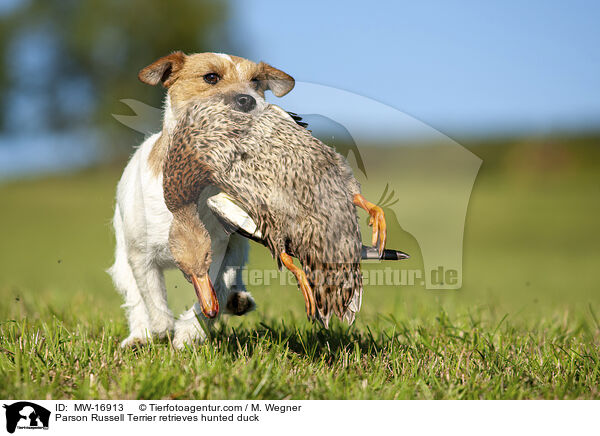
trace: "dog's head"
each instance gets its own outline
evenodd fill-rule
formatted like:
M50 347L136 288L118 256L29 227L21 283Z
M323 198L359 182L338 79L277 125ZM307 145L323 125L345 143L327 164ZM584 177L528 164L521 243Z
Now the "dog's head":
M293 89L295 83L293 78L284 72L263 62L257 63L239 57L216 53L202 53L187 55L179 51L157 60L139 72L138 77L142 82L152 85L162 84L168 91L166 106L165 123L177 119L190 102L222 96L234 109L244 112L265 108L264 92L269 90L279 98Z

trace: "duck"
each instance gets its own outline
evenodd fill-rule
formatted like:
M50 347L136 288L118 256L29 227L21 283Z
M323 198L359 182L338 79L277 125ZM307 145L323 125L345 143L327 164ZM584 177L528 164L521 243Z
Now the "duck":
M319 322L327 329L332 313L351 325L361 307L363 288L360 264L363 248L356 207L364 208L369 214L373 229L372 242L381 257L385 251L386 231L385 218L381 208L367 201L360 192L360 186L346 160L333 149L315 138L286 112L277 106L268 103L263 109L250 112L237 111L225 98L215 98L192 103L174 130L164 170L166 193L172 180L178 187L169 191L176 208L198 194L207 185L216 185L237 203L252 219L280 269L284 266L295 276L303 296L308 319ZM298 259L300 267L294 264L293 257Z

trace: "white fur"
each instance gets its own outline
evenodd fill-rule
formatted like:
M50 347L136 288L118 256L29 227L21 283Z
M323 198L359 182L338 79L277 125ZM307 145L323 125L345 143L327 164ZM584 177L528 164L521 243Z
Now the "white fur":
M148 155L160 134L155 134L144 141L131 158L118 184L115 212L113 222L116 238L115 263L108 271L116 287L124 296L130 331L129 336L122 342L122 346L145 342L154 335L161 337L174 330L173 345L179 348L205 338L204 331L198 323L198 317L204 319L198 304L181 315L176 323L167 303L163 269L176 267L168 247L168 235L172 217L163 200L162 174L156 177L148 167ZM219 192L216 188L210 187L203 191L198 202L198 212L212 239L212 262L209 273L217 294L221 311L225 309L228 296L234 292L246 292L241 279L241 268L247 260L248 242L238 235L228 235L206 205L206 198ZM167 127L175 123L167 97L164 123ZM190 287L189 294L194 295Z
M239 63L235 63L231 57L230 55L222 53L212 53L215 55L225 59L234 64L239 75L240 72L241 74L241 64Z
M172 107L170 96L167 94L165 98L164 111L164 115L163 124L167 133L169 134L173 133L174 129L175 129L177 124L177 120Z
M212 53L215 55L223 58L227 60L232 63L234 62L230 56L230 55L222 53Z

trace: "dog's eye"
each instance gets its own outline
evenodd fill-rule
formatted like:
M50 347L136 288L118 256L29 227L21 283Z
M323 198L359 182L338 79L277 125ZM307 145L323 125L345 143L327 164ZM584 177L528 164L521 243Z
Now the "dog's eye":
M256 89L258 89L260 85L260 81L257 77L251 79L252 86Z
M213 85L217 83L220 79L220 77L218 74L214 73L209 73L203 76L203 77L206 83Z

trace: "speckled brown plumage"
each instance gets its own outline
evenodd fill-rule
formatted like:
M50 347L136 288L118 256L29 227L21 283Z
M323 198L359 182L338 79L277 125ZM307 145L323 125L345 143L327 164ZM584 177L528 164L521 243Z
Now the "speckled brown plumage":
M207 183L219 186L245 209L258 226L269 248L281 267L280 254L284 252L298 258L313 290L316 309L315 318L327 327L332 312L351 324L360 307L363 288L360 268L361 252L361 236L352 196L361 190L346 161L332 149L315 138L280 108L270 105L263 110L249 114L235 111L222 101L213 99L192 106L175 131L165 169L165 199L176 203L189 195L194 195ZM180 180L172 186L186 186L179 190L169 188L168 179ZM180 183L183 177L188 182Z

